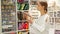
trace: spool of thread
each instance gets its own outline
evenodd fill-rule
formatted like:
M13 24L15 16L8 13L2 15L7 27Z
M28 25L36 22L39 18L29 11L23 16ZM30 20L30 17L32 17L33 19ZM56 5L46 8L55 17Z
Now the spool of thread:
M16 0L20 3L23 3L25 1L23 0Z

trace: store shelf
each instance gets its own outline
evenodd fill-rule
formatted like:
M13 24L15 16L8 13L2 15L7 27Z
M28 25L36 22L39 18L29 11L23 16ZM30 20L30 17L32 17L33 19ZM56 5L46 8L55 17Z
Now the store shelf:
M24 22L29 20L18 20L18 22Z
M18 31L12 31L8 32L4 32L2 33L7 33L16 32Z
M28 10L16 10L19 12L30 11Z
M12 4L3 4L0 6L15 6Z
M2 28L4 28L13 27L13 25L6 25L2 26Z
M29 34L29 32L25 32L27 31L23 32L19 31L18 34Z
M24 29L22 30L17 30L20 31L29 31L29 29Z

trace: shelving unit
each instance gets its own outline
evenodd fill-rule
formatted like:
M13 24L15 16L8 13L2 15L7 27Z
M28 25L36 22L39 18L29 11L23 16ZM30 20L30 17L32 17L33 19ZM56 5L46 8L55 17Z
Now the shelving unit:
M2 30L1 28L2 32L1 34L9 34L13 33L16 34L16 16L15 18L16 14L16 9L15 0L14 1L12 0L1 0L1 14L2 22L1 21Z
M17 0L17 14L18 22L17 20L18 24L18 27L17 25L18 29L17 32L18 30L17 34L28 34L29 32L29 23L27 19L28 19L28 15L27 17L29 10L29 0L20 0L22 1Z
M1 18L1 24L2 28L0 29L2 29L1 34L27 34L29 33L29 23L27 19L28 19L28 15L27 17L29 10L29 0L1 0L1 16L2 20ZM25 13L26 13L26 14L25 15ZM22 33L20 33L20 32L21 32ZM26 32L27 33L25 33L25 32Z
M49 12L48 13L50 18L49 21L51 26L49 26L55 29L55 30L54 34L59 34L60 30L60 26L59 28L60 24L60 6L56 5L56 3L53 4L55 5L48 7Z

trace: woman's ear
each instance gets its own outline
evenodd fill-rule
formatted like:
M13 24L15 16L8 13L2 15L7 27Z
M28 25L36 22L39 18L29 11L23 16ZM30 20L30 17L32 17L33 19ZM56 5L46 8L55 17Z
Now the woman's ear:
M47 13L46 9L45 12L46 13Z

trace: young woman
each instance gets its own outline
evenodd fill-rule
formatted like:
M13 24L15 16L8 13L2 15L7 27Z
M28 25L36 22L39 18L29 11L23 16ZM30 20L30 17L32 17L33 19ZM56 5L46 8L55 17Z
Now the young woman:
M47 2L39 2L38 0L37 5L37 9L40 13L41 16L34 22L31 21L33 20L30 20L31 24L30 29L30 34L48 34L46 29L47 25L48 14L47 13L47 6L48 6Z

